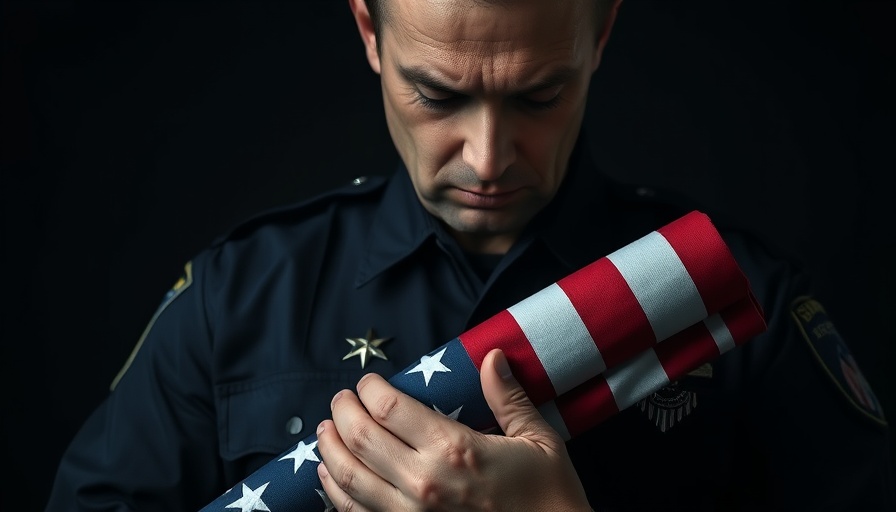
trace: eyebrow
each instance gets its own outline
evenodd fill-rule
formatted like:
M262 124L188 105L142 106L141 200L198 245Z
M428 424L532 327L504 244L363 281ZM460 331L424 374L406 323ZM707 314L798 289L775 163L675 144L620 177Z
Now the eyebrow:
M462 92L454 89L440 80L425 69L421 67L410 67L398 66L398 72L406 81L416 83L435 90L443 92L457 94ZM525 88L514 92L515 95L524 95L539 91L564 84L571 80L578 72L575 68L569 67L561 67L548 75L544 78Z

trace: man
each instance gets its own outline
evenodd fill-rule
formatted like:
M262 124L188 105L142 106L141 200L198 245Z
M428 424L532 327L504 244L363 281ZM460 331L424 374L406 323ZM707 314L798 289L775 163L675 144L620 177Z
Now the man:
M490 352L482 367L482 389L505 435L480 434L398 393L384 379L471 326L684 213L689 208L661 198L649 200L607 181L593 168L581 128L590 77L598 67L619 7L618 1L466 0L349 0L371 68L380 75L388 126L403 165L389 180L366 180L297 206L264 214L236 228L186 265L184 275L163 302L105 401L80 431L61 462L48 510L197 510L289 446L312 433L318 434L319 477L336 510L799 510L887 510L894 505L892 472L887 459L887 425L878 403L820 305L805 296L812 290L797 268L777 258L745 232L718 224L765 310L769 331L652 397L648 407L629 409L565 445L527 401L499 351ZM651 415L657 407L682 417L674 426Z

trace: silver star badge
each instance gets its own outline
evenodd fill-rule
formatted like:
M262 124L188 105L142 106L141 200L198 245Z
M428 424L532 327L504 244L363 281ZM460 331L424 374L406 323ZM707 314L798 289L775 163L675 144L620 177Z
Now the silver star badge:
M366 336L362 338L346 338L346 341L352 345L353 349L342 358L345 360L355 356L360 356L361 368L365 368L367 362L369 357L376 357L384 360L388 359L383 351L378 347L383 343L390 340L392 338L375 338L373 328L367 330Z

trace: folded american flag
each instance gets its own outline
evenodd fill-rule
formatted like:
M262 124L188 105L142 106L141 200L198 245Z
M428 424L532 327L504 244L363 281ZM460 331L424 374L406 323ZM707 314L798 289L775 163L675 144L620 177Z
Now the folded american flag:
M496 422L482 395L478 370L485 355L493 348L502 348L514 374L547 421L567 440L585 431L723 353L764 331L767 325L747 281L718 232L705 214L694 211L594 262L490 318L428 354L389 380L392 385L436 410L480 432L495 430ZM332 505L323 491L315 469L320 461L315 434L311 435L244 479L199 512L236 510L275 512L332 510Z

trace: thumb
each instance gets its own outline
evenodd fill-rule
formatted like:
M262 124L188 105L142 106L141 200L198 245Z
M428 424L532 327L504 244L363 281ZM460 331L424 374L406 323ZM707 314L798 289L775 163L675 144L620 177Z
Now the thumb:
M551 438L555 441L559 436L544 419L527 395L525 391L513 375L507 359L503 352L499 349L493 349L484 358L481 366L480 375L483 394L486 401L505 435L511 437L524 437L532 439L542 439L546 436Z

